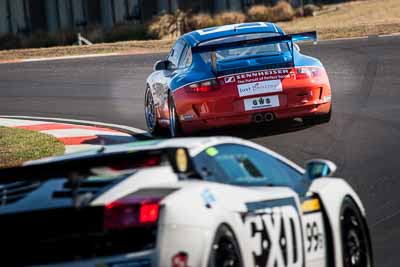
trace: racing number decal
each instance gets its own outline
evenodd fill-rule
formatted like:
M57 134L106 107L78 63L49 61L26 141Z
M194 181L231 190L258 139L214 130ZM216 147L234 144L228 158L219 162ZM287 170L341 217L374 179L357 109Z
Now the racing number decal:
M226 31L232 30L236 28L241 29L245 29L261 27L261 26L266 27L271 27L271 25L267 23L261 22L257 22L259 23L254 23L250 25L246 24L235 24L220 26L210 28L206 29L202 29L195 31L199 34L202 35L213 34Z
M304 239L306 256L306 260L312 260L316 259L325 258L325 236L323 220L321 212L314 212L310 213L304 215L304 225L303 223Z
M280 206L269 207L249 212L244 217L244 225L250 237L250 242L249 246L252 251L253 265L257 267L273 267L278 266L295 267L299 267L303 266L303 252L302 243L301 226L298 212L295 205L284 205Z
M311 222L306 223L306 228L307 248L307 253L309 253L313 251L317 251L318 249L322 249L323 247L322 233L319 231L319 227L315 221Z

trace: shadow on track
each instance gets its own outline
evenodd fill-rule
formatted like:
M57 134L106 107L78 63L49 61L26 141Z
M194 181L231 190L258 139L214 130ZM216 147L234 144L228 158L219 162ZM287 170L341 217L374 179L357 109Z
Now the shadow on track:
M213 129L200 132L193 135L195 136L232 136L239 137L244 139L248 139L278 135L286 133L300 131L307 128L312 127L304 124L301 120L296 119L292 120L280 120L272 122L267 123L253 124L231 127L227 128Z

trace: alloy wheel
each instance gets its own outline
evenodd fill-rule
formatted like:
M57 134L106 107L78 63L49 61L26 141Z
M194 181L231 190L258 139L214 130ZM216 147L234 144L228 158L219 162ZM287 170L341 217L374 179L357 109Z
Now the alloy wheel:
M146 123L148 128L151 133L154 132L154 131L156 127L156 117L154 103L153 97L150 90L148 89L146 90L145 101L145 113Z

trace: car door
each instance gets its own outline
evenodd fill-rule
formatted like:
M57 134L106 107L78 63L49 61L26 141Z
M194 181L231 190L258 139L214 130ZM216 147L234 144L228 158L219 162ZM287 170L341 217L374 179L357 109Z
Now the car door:
M175 43L167 57L168 63L166 69L155 72L152 77L154 103L161 119L162 120L169 120L168 105L168 95L171 81L182 68L182 59L187 46L186 42L182 39L178 39Z
M264 181L268 184L276 186L284 186L289 187L297 193L302 203L306 202L315 203L318 197L306 197L310 184L309 179L295 169L283 162L264 152L251 147L235 145L222 149L223 152L232 154L237 153L243 154L241 162L245 162L245 159L251 162L258 171L261 178L263 177L268 178ZM327 245L326 244L326 233L322 210L318 209L311 211L301 211L296 214L300 214L303 238L304 250L304 256L307 266L326 266ZM226 165L222 167L228 169ZM248 162L247 166L251 166ZM253 173L257 173L253 169Z
M240 238L240 243L244 246L243 255L245 261L248 266L287 266L296 267L304 266L303 229L302 231L301 211L295 196L291 197L284 196L272 199L268 194L264 200L245 202L247 212L240 214L241 220L236 229ZM301 180L303 175L274 157L254 148L237 144L223 144L209 147L194 158L195 164L199 172L205 180L236 185L261 187L264 185L287 186L295 190L299 190L296 183L293 184L291 180Z

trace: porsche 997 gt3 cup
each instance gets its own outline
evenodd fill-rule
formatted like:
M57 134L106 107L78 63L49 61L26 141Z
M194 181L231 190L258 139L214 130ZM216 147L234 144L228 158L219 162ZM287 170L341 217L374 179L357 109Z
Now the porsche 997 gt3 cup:
M330 177L336 168L332 162L321 160L308 161L305 170L283 157L261 146L237 138L215 137L136 142L129 145L107 147L102 151L88 152L33 162L21 167L0 170L0 212L1 266L76 266L111 267L124 266L219 267L223 266L246 267L286 266L295 267L325 266L350 267L372 267L372 255L370 239L363 206L358 196L344 179Z
M145 101L145 116L149 131L154 134L160 134L164 128L168 128L171 135L187 134L196 131L216 127L265 122L287 118L302 118L307 125L328 122L331 117L331 90L327 74L321 62L317 59L301 54L298 45L293 42L312 40L317 41L317 32L311 32L286 35L280 27L272 23L257 22L222 26L197 30L181 36L173 46L166 60L158 61L154 66L154 71L146 80Z

